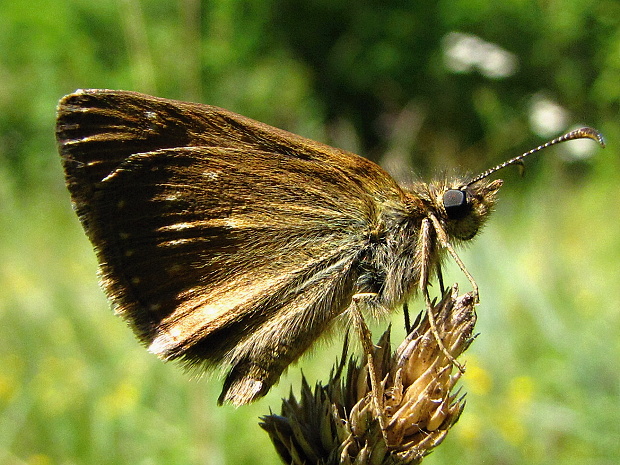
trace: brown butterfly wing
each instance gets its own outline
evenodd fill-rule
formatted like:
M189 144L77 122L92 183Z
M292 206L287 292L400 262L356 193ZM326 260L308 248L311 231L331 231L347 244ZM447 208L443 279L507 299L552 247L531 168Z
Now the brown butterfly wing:
M296 136L215 107L171 101L125 91L83 91L66 97L60 102L57 130L58 141L73 202L99 257L103 285L116 307L151 351L166 359L182 358L191 364L231 364L221 399L242 405L266 393L288 366L346 309L355 290L359 262L369 245L370 232L376 228L382 203L402 200L402 191L379 167L363 158Z

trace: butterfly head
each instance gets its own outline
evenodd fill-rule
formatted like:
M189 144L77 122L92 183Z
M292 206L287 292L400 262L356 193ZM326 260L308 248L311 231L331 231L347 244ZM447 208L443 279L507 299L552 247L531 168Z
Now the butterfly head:
M474 237L486 219L496 201L496 194L502 184L501 179L490 182L486 180L490 175L508 166L515 165L521 165L524 158L545 148L558 143L575 139L586 138L595 139L602 147L606 146L600 132L588 127L575 130L509 160L486 171L464 183L455 182L450 186L444 187L440 204L441 216L445 219L446 231L450 236L459 240L468 240Z
M440 203L441 216L444 218L446 230L449 236L458 240L468 240L473 238L484 224L496 201L496 195L503 182L502 180L495 180L491 182L480 182L473 185L467 185L451 187L444 189Z

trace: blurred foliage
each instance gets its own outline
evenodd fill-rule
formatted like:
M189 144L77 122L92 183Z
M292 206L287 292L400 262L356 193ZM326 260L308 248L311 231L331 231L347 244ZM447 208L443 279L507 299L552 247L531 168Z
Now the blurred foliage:
M567 157L569 143L527 162L526 178L508 171L500 205L488 228L463 256L482 289L478 339L466 358L469 368L464 383L470 400L458 425L426 463L553 464L611 465L620 462L619 296L620 230L617 210L619 159L615 141L620 140L620 3L614 0L580 0L484 2L477 0L351 2L274 0L148 1L38 0L0 3L0 411L0 462L8 464L98 464L277 463L266 436L257 427L257 418L299 383L297 366L263 402L239 409L214 407L220 383L189 380L177 367L161 364L139 346L120 320L112 316L96 283L94 255L71 210L54 144L54 109L59 97L80 87L120 88L218 105L274 125L380 160L399 176L420 175L424 179L441 169L477 172L542 142L532 122L534 103L545 99L562 108L565 123L556 133L585 122L601 130L610 144L592 158ZM446 47L457 32L510 53L516 64L513 72L495 75L478 66L450 66ZM301 362L309 378L327 376L334 353ZM452 268L446 282L466 280Z

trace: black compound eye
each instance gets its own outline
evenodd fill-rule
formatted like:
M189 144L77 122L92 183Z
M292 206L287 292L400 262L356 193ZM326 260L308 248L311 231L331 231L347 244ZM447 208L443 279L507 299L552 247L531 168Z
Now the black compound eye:
M464 191L457 189L450 189L443 194L443 201L445 210L449 219L456 220L464 218L470 210L470 206L467 200L467 196Z

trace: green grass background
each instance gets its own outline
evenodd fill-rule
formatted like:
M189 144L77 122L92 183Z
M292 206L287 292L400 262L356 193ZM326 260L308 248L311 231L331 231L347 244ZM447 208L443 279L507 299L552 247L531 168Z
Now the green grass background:
M113 316L97 284L95 257L71 209L54 141L54 116L57 99L79 87L122 88L218 105L286 129L376 158L399 153L401 163L427 180L439 168L477 172L542 142L528 127L531 95L545 94L570 111L570 125L587 122L604 132L609 146L585 160L565 159L566 144L527 162L526 177L506 170L498 208L481 236L461 255L481 288L477 339L465 357L469 369L462 383L468 393L466 411L446 440L424 463L433 464L549 464L610 465L620 463L620 160L618 156L620 93L620 5L612 0L483 2L472 0L425 2L304 2L267 0L241 1L36 0L0 3L0 463L13 465L86 464L278 464L267 437L257 425L258 417L279 408L279 399L299 386L300 367L312 381L326 378L341 343L323 344L294 368L266 398L245 408L215 407L220 384L216 378L191 379L177 366L159 362L139 345L121 320ZM516 74L504 79L448 71L441 60L441 38L450 31L469 32L513 52L520 62ZM452 266L446 281L468 283ZM392 130L401 115L410 115L401 131ZM393 320L398 327L402 316L396 312Z

